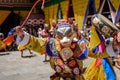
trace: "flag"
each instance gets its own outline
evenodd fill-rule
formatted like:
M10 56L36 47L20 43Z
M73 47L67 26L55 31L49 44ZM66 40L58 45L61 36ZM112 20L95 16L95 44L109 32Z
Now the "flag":
M108 0L108 3L110 10L112 21L114 24L115 22L116 11L110 0Z
M90 39L90 51L91 49L94 54L95 54L99 51L101 53L103 53L105 49L105 42L103 36L96 30L94 26L92 26L92 33Z
M91 29L92 31L90 37L90 41L89 46L90 44L90 49L92 49L99 45L100 43L101 42L99 37L94 26L92 26Z
M83 26L82 24L82 29L84 32L84 25L87 21L87 16L89 15L90 7L91 3L93 6L93 13L96 14L97 12L95 6L95 1L93 0L89 0L88 3L86 11L84 17Z
M117 23L120 17L120 6L119 6L117 14L115 18L115 23Z

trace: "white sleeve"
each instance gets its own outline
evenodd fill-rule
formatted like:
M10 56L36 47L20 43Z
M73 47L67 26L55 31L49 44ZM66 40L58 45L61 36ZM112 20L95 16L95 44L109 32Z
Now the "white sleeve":
M16 39L16 41L15 41L18 46L19 44L21 41L21 40L20 36L17 36Z
M25 32L24 31L24 36L22 40L21 39L21 43L20 41L18 45L24 46L27 45L30 39L30 34L29 34Z

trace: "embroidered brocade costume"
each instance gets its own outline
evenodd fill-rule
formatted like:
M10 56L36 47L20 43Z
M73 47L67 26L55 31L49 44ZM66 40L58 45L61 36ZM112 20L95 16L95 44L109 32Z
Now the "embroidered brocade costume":
M23 46L32 50L39 53L40 54L45 52L46 49L46 51L50 57L50 63L51 67L55 70L56 73L51 76L50 79L53 80L59 80L63 79L68 80L84 80L83 76L82 75L83 70L82 72L83 65L82 60L86 58L87 54L86 54L88 51L87 47L84 52L81 52L80 45L81 42L87 43L86 42L85 40L80 40L77 42L73 43L72 42L73 46L65 48L62 48L59 52L59 45L56 44L58 44L56 39L50 38L47 42L47 38L40 38L34 37L28 34L29 33L24 33L24 37L22 41L21 41L19 45Z

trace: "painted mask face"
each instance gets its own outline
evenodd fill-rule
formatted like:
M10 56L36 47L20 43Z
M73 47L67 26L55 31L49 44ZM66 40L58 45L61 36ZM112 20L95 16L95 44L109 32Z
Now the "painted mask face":
M56 36L58 40L59 40L61 45L64 47L69 47L71 44L73 40L76 36L76 33L73 32L71 26L69 24L65 23L63 24L59 24L56 29Z
M105 33L103 34L109 35L109 37L112 30L111 31L110 27L105 26L100 30L103 32Z

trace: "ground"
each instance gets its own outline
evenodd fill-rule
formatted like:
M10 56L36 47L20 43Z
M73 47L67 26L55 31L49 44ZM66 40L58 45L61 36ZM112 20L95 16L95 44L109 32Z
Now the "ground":
M49 76L53 74L54 72L50 67L49 62L43 62L44 60L44 55L39 55L34 52L33 51L34 57L31 57L21 58L20 53L19 51L12 51L10 52L0 52L0 80L50 80L49 77ZM117 74L120 74L120 70L115 67L114 68L118 77L118 80L120 80L120 75ZM84 62L84 67L86 67L89 63L91 59L86 59ZM24 55L26 56L30 54L29 53L28 51L24 51ZM7 53L10 53L6 55L3 55Z

